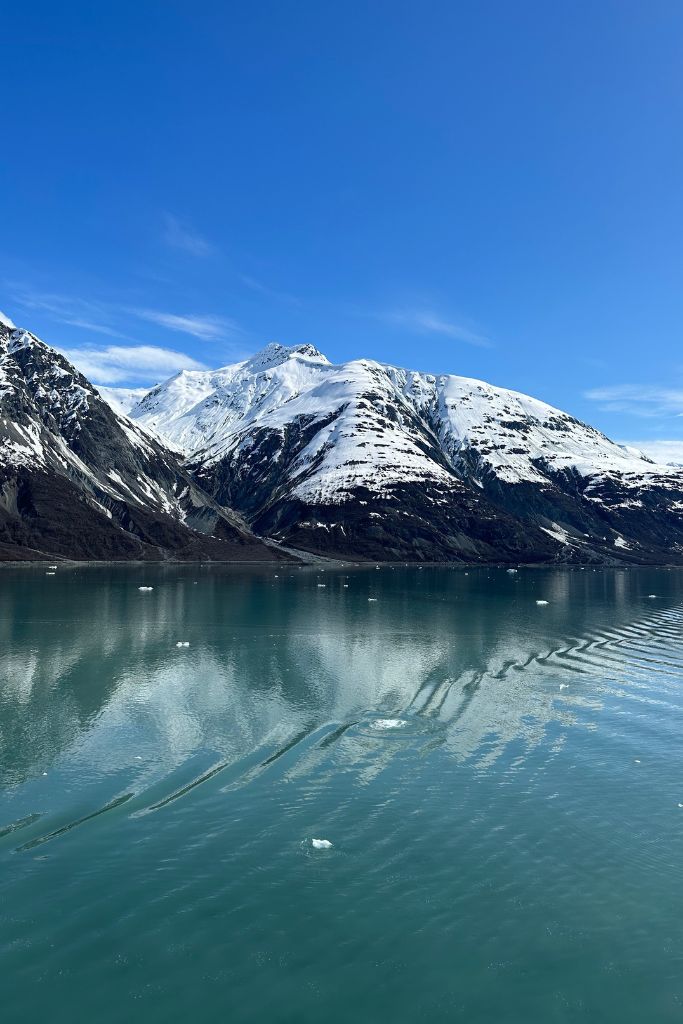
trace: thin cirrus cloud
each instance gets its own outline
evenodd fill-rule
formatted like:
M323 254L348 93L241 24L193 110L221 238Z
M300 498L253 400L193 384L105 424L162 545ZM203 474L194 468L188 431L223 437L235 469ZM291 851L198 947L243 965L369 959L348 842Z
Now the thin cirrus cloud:
M164 218L164 228L162 239L168 247L183 251L193 256L204 258L216 253L215 246L205 238L175 216L167 213Z
M14 300L19 307L31 311L37 311L45 314L54 321L111 337L126 339L125 335L113 325L110 308L105 304L55 293L38 292L27 288L12 288Z
M242 330L236 322L228 318L212 315L206 315L188 314L182 315L151 309L129 309L134 316L169 330L184 333L203 340L214 341L241 334Z
M599 404L602 411L622 413L627 413L644 418L656 418L676 416L683 416L683 389L654 386L624 385L615 385L590 389L584 393L584 397Z
M461 324L451 321L432 311L428 310L416 309L418 310L398 310L383 314L381 318L386 322L401 327L414 333L423 335L434 334L477 347L488 348L492 347L492 341L482 334L474 332Z
M43 312L57 322L114 338L129 339L128 327L132 318L154 324L159 327L206 341L214 341L241 336L243 332L239 325L232 319L212 314L182 313L146 308L141 308L83 299L67 295L39 292L26 288L13 289L15 301L21 308Z
M302 306L302 301L297 296L271 288L262 282L248 275L240 274L239 279L243 285L252 291L277 301L296 306Z
M104 347L89 347L69 349L62 349L63 354L89 379L95 384L110 385L125 383L151 384L170 376L182 369L206 369L205 365L184 353L157 346L147 345L137 345L123 346L113 345Z

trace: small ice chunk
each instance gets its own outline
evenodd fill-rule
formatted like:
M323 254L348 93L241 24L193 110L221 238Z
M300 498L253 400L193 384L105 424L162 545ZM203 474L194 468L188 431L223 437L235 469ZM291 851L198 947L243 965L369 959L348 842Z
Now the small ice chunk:
M176 642L176 647L179 648L186 648L190 646L190 643L186 641L180 641Z
M649 594L648 597L649 599L653 599L656 598L657 595L655 594Z
M369 602L376 602L378 598L370 597L368 599Z
M44 574L52 576L56 574L55 573L54 571L48 571Z
M53 570L55 570L59 567L56 565L50 565L49 564L48 569Z
M347 584L343 584L343 588L347 589L350 586Z
M536 600L536 605L541 606L543 606L548 605L548 601L546 600Z
M639 759L634 759L634 763L639 764L641 763L641 760Z
M312 848L321 850L324 849L331 849L333 846L332 842L326 839L319 839L313 838L311 841Z
M325 588L326 586L326 584L324 584L318 583L317 586L319 588Z
M508 574L516 574L518 570L514 568L509 568L506 570Z
M569 684L563 683L562 682L559 686L559 689L562 690L567 689Z
M153 590L153 586L140 586L139 588L138 586L138 590L142 592L148 592Z
M44 777L48 775L48 773L47 772L43 772L42 774Z

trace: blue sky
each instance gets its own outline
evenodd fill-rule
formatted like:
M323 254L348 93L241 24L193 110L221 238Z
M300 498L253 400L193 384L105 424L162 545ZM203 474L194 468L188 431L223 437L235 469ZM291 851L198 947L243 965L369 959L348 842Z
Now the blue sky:
M3 235L0 259L0 306L13 320L68 351L98 382L117 384L153 383L182 366L225 364L274 341L314 343L334 361L365 356L422 369L474 376L533 394L588 420L619 440L683 442L683 264L683 5L677 2L477 0L222 3L124 0L111 4L36 1L5 6L0 205Z

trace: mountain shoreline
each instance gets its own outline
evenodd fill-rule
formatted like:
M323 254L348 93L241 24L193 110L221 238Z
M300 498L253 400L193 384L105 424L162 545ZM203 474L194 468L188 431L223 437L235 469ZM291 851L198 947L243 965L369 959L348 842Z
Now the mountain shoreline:
M270 345L250 358L215 371L182 371L144 394L125 389L133 407L123 414L116 389L97 389L60 352L0 317L0 562L69 560L78 563L268 563L308 561L485 566L565 565L570 566L683 565L683 469L657 464L638 451L620 446L592 427L536 399L474 379L424 373L362 359L335 366L312 345Z

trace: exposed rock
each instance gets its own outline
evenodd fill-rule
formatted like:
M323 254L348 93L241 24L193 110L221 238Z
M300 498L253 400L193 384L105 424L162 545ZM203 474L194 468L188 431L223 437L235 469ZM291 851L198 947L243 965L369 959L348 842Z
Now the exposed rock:
M32 559L57 556L79 559L270 559L282 556L256 538L239 515L226 510L201 490L173 452L127 418L114 412L90 383L63 356L27 332L0 321L0 559Z

